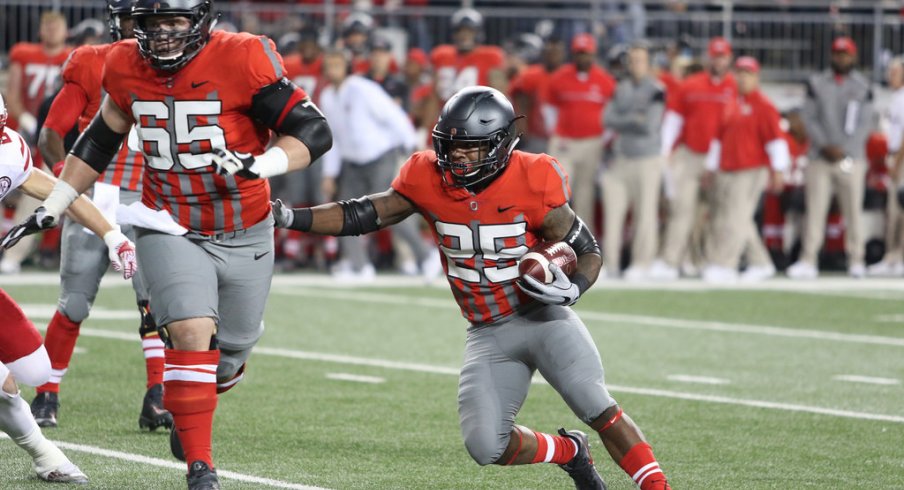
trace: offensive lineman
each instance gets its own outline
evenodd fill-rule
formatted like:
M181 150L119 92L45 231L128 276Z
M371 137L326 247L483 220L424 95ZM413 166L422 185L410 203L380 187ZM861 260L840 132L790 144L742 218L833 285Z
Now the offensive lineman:
M11 297L0 288L0 429L33 458L33 467L38 476L45 481L64 483L88 483L88 478L58 448L45 438L20 393L16 381L32 386L37 386L47 381L51 372L50 362L39 333ZM28 145L22 136L6 127L7 113L2 97L0 97L0 201L17 188L38 199L47 197L56 180L34 167ZM110 261L128 279L136 272L134 245L84 197L72 202L70 214L102 238L109 248ZM13 228L0 242L0 247L7 248L15 245L24 234L25 228L21 225Z
M36 216L34 231L57 224L62 209L92 184L105 169L134 123L146 161L141 201L120 210L121 221L136 225L137 242L155 320L165 335L164 406L174 417L173 447L180 446L188 465L187 483L190 490L220 488L211 455L212 422L218 394L240 382L252 348L263 333L262 317L273 271L273 229L266 178L306 167L331 147L332 139L326 120L303 91L284 78L284 65L271 40L245 33L210 32L216 20L211 0L137 0L132 10L136 39L117 42L106 57L102 84L108 94L100 110L68 155L61 179ZM267 150L271 129L278 135Z
M37 388L37 394L31 406L35 418L41 427L56 427L60 385L68 367L79 333L80 325L87 317L98 291L100 280L109 265L104 245L96 235L88 233L77 223L68 220L63 226L61 277L61 291L59 306L47 328L45 343L53 369L50 381ZM40 134L38 145L46 162L62 162L65 157L63 138L77 123L80 131L84 131L99 108L102 100L101 73L98 69L113 44L83 46L76 49L64 66L62 77L64 84L52 106ZM141 275L136 273L132 281L141 318L139 329L145 359L147 376L146 392L139 418L139 427L153 431L160 426L171 428L173 416L163 408L163 391L164 347L149 311L148 292ZM112 166L102 174L94 187L93 201L100 206L116 207L118 203L131 204L140 199L143 157L137 150L137 139L131 146L124 143L117 153ZM134 0L107 0L109 34L114 41L132 38L134 22L130 13ZM122 231L134 241L135 236L131 226L125 226Z
M444 254L444 265L452 291L470 325L459 388L459 410L461 430L467 450L478 464L514 465L547 462L557 463L573 478L577 489L605 489L605 484L593 466L586 434L560 429L557 435L544 434L513 423L524 401L535 369L558 391L577 416L598 432L610 455L643 490L671 488L639 429L607 392L599 353L583 323L570 308L597 278L602 262L596 240L567 204L570 193L567 177L558 162L548 155L512 151L519 139L513 132L516 117L510 102L498 90L479 86L461 90L447 102L433 131L434 150L412 154L389 190L375 195L308 208L288 209L277 200L273 213L279 227L339 236L365 234L396 223L418 211L430 222L436 243ZM539 241L568 241L578 255L577 270L571 278L555 267L555 281L547 286L529 278L518 282L518 259Z

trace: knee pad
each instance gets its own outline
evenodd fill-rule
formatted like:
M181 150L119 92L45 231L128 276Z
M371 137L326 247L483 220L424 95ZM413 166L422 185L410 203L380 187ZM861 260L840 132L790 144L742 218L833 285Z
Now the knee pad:
M139 329L139 335L143 338L156 333L159 337L158 328L150 311L148 301L138 301L138 307L141 318Z
M20 384L36 387L47 383L51 375L51 364L45 347L42 344L39 348L30 354L7 364L7 368L15 377Z
M488 430L474 430L464 435L464 444L469 454L476 463L482 466L492 464L498 461L505 451L508 445L510 434L502 437Z
M83 293L64 293L61 298L59 304L59 311L63 314L70 320L75 323L82 323L88 316L93 302Z

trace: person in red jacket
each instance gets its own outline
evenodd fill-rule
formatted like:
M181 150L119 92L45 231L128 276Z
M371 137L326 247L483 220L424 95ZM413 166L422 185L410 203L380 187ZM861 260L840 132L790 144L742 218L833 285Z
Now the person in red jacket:
M714 138L725 108L735 97L737 92L735 77L729 72L733 52L730 43L723 38L717 37L710 40L708 48L709 65L707 70L690 76L682 82L677 92L669 95L662 130L662 155L672 155L665 167L666 196L669 201L670 210L659 258L650 268L650 278L664 280L676 279L679 273L678 268L684 261L698 208L701 179L705 171L705 161L710 143Z
M518 121L519 127L523 134L522 141L522 150L535 153L544 153L547 149L549 132L543 120L542 110L543 96L552 74L561 66L565 58L565 46L560 38L550 38L544 41L540 62L530 65L513 78L509 85L509 93L517 113L528 116Z
M790 153L780 125L780 115L768 98L759 89L759 64L753 57L739 57L736 65L739 96L729 103L716 130L716 138L711 142L706 163L708 171L715 172L711 232L706 248L708 265L703 271L703 279L708 282L721 283L733 282L738 279L738 266L743 252L747 247L748 265L740 279L747 281L759 281L775 275L775 268L759 234L753 218L760 198L769 180L771 189L780 190L783 186L782 174L790 165Z
M570 177L573 191L573 207L579 215L586 217L588 225L596 237L600 234L594 218L596 176L602 161L604 128L603 121L603 111L614 93L616 85L614 78L594 61L598 44L593 36L585 33L573 37L571 47L573 62L564 65L554 72L547 83L544 98L546 104L544 111L553 133L549 146L549 152L556 154Z

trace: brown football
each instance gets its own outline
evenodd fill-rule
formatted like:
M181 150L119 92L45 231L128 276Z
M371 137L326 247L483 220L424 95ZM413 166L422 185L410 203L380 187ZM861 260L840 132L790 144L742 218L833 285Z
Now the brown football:
M577 257L571 246L564 242L540 242L523 255L519 263L519 274L523 277L528 275L545 284L553 283L554 277L549 268L549 263L554 263L560 267L567 276L573 274L576 268Z

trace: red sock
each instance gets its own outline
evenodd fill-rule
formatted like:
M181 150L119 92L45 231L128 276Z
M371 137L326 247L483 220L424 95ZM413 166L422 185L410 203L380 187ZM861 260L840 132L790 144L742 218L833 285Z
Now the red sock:
M621 467L634 481L639 486L641 490L666 490L670 488L668 485L667 480L653 454L651 446L645 442L641 442L632 447L619 463Z
M219 361L219 351L182 351L165 349L164 394L164 406L173 416L178 436L183 448L188 465L201 459L213 468L211 449L212 421L217 402L216 383L216 368Z
M546 434L534 431L534 434L537 440L538 446L537 451L531 463L548 462L558 464L565 464L571 461L577 453L578 448L576 444L571 438L562 436Z
M145 334L142 338L142 345L146 364L147 386L148 389L155 385L163 383L164 361L164 351L165 347L163 343L156 332Z
M68 368L79 334L80 322L73 322L57 310L47 328L44 344L51 362L51 376L48 382L36 388L37 393L48 392L58 393L60 383Z

